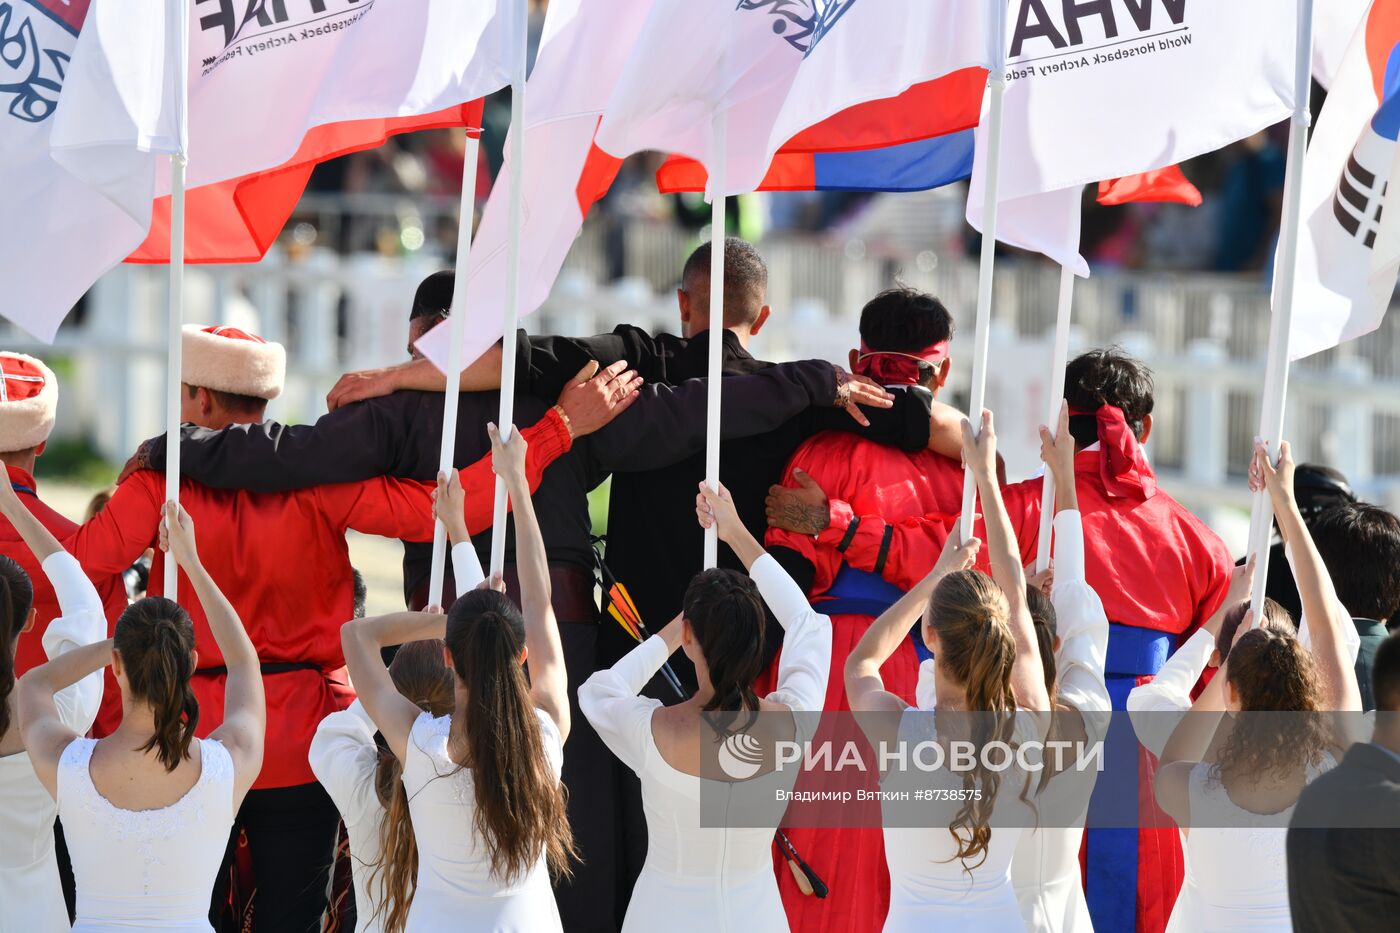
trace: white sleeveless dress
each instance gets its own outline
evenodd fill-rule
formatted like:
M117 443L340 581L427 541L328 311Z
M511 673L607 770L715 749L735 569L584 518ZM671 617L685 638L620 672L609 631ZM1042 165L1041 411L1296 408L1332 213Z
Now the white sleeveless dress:
M677 771L666 762L654 742L650 721L661 701L636 695L668 659L666 644L660 636L653 636L609 669L595 673L579 689L579 706L610 749L639 776L648 830L648 851L625 917L623 933L699 933L787 931L789 927L774 872L773 841L781 809L773 813L773 826L740 818L744 826L703 828L700 817L702 792L709 807L721 808L726 800L739 808L760 797L771 801L779 791L792 791L798 770L775 771L736 792L734 785ZM753 563L750 574L785 632L776 690L767 699L801 711L820 711L826 692L832 651L830 619L813 611L805 596L773 558L766 555ZM815 724L797 717L798 732Z
M1287 882L1286 835L1294 806L1274 814L1256 814L1233 803L1223 786L1210 778L1211 763L1196 763L1189 777L1190 820L1195 826L1186 835L1184 846L1186 878L1166 929L1194 933L1235 933L1239 931L1289 933L1292 929ZM1308 782L1335 766L1335 760L1327 755L1321 767L1309 771Z
M1035 797L1043 826L1022 832L1012 863L1012 880L1027 929L1039 933L1094 933L1084 893L1079 856L1089 802L1097 779L1096 768L1061 771ZM1082 520L1079 511L1065 509L1055 516L1055 578L1052 596L1061 646L1056 656L1059 702L1081 712L1090 748L1103 741L1109 725L1112 708L1104 677L1109 625L1101 600L1085 580ZM1078 814L1072 827L1069 817Z
M403 776L419 857L417 884L406 926L408 933L435 933L442 930L470 930L485 933L549 933L562 930L543 851L530 871L510 885L503 884L492 874L489 854L475 827L475 800L471 769L456 765L447 752L452 717L435 718L424 712L416 722L410 733ZM557 725L547 714L536 709L549 765L557 781L563 764L563 745Z
M54 799L38 779L26 751L0 757L0 933L60 933L70 928L55 855L53 826L58 809ZM62 615L49 623L41 642L50 661L77 648L105 639L107 625L100 596L75 559L66 552L57 552L43 561L43 569L55 589ZM91 729L104 691L101 671L54 695L61 722L74 733L81 734Z
M58 805L72 859L77 889L77 921L73 929L79 933L114 933L136 929L204 933L211 931L208 916L212 889L225 853L233 821L234 768L230 755L220 742L199 739L201 774L192 788L174 804L160 809L134 811L117 808L99 793L92 781L89 766L96 740L77 738L61 755L58 771Z

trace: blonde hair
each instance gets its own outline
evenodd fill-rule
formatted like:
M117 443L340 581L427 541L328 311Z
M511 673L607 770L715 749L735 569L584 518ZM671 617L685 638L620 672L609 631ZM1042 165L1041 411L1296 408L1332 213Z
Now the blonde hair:
M1010 609L1004 592L990 577L972 569L949 574L938 585L931 596L927 618L938 639L938 665L964 688L973 742L980 748L992 742L1012 743L1017 706L1011 682L1016 651L1009 621ZM962 776L965 800L949 827L966 870L980 866L987 858L991 834L990 822L1001 780L1000 774L986 766L979 754L977 764Z

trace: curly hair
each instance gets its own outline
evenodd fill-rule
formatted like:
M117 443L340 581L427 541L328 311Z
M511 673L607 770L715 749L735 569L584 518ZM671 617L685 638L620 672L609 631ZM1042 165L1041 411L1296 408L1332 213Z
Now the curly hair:
M1334 740L1321 709L1319 674L1314 659L1292 634L1270 626L1252 629L1237 638L1230 652L1226 672L1227 682L1239 696L1240 710L1210 772L1210 779L1219 784L1225 774L1237 777L1290 774L1320 766L1327 749Z

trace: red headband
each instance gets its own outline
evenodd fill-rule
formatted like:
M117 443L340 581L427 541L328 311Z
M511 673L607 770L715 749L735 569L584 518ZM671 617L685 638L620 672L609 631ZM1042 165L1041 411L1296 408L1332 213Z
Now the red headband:
M921 350L914 352L872 350L862 340L855 368L856 374L868 377L882 385L914 385L920 381L919 365L922 361L936 368L948 358L949 340L943 340Z
M1116 406L1106 404L1093 411L1070 408L1069 416L1093 416L1097 422L1097 434L1100 444L1100 473L1107 492L1111 497L1132 498L1144 501L1153 497L1157 490L1155 477L1136 437L1128 425L1121 409Z

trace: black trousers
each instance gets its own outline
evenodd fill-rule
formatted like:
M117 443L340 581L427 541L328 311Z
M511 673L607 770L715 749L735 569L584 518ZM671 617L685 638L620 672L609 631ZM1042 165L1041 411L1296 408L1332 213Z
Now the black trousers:
M571 730L564 749L563 782L567 790L569 820L582 861L574 863L572 879L555 885L555 894L565 933L615 933L621 926L634 885L646 855L646 833L640 798L640 785L634 774L610 752L577 706L576 688L596 670L599 626L596 622L560 624L560 631L568 676L571 713Z
M291 787L249 791L237 816L226 861L214 893L211 921L217 930L226 898L228 869L241 830L247 834L256 891L253 903L253 933L315 933L320 930L327 903L330 877L341 816L330 797L318 782Z

